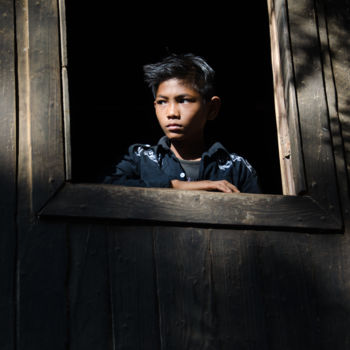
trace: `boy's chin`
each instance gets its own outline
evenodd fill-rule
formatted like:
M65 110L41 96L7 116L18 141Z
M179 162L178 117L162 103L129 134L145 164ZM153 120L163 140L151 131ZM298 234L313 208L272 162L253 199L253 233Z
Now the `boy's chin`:
M186 137L182 134L171 134L169 135L170 134L166 135L170 141L171 142L181 142L186 141Z
M183 143L188 143L190 144L200 142L203 140L203 135L192 134L176 133L167 133L166 135L170 141L171 142L176 143L174 142Z

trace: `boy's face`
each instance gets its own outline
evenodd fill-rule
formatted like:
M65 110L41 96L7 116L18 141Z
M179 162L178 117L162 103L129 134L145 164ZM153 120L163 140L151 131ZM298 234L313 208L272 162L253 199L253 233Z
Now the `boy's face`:
M163 131L168 138L173 141L195 142L203 138L203 131L207 120L216 118L210 105L213 101L205 102L201 95L188 84L184 81L175 78L164 81L159 85L154 103L156 114L160 125Z

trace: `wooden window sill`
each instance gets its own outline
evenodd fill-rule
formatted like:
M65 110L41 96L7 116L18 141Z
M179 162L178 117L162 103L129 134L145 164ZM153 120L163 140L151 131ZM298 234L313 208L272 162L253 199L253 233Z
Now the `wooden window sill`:
M225 226L243 228L294 230L331 230L340 231L342 227L342 221L337 214L323 208L311 196L296 196L253 194L229 194L199 191L182 191L170 189L139 188L100 184L76 184L66 183L62 189L57 193L39 213L41 218L56 217L101 219L110 220L126 220L145 221L162 223L210 226Z

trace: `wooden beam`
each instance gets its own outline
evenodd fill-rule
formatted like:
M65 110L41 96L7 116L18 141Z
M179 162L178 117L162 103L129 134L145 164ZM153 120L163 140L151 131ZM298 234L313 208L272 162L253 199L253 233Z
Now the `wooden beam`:
M65 167L65 179L68 181L72 179L71 149L71 138L70 115L69 90L68 73L68 63L67 42L66 19L66 13L65 0L58 0L59 12L59 18L60 40L60 47L61 69L62 93L62 105L64 136Z
M51 216L56 217L87 218L130 220L140 220L183 224L239 226L261 228L274 228L334 230L341 230L342 224L338 217L322 209L311 197L271 195L241 194L229 194L199 191L182 191L170 189L140 188L127 187L112 185L82 184L66 184L62 190L43 208L39 215L43 217Z
M305 0L288 2L288 9L291 39L291 47L293 54L293 62L294 66L299 116L305 168L305 179L307 184L308 194L324 208L331 208L335 212L340 213L340 207L335 169L335 164L330 127L329 112L327 102L326 88L323 70L323 63L320 39L319 24L314 0Z
M16 21L18 92L18 160L17 187L18 271L18 315L16 327L20 338L15 346L19 349L48 349L57 350L66 348L67 342L66 283L67 262L66 249L66 225L62 223L38 223L34 215L64 183L64 156L62 122L60 55L58 28L58 9L56 0L19 0L15 2Z
M286 5L284 0L268 0L268 5L270 29L271 57L274 87L274 95L277 127L283 194L288 195L297 195L306 192L306 187L301 142L299 120L297 102L295 91L294 77L291 48L290 47L290 36L288 26L288 19Z
M288 195L296 195L295 184L293 177L293 173L291 159L291 155L290 138L288 125L282 76L281 67L281 63L278 32L277 29L277 23L275 7L273 1L274 0L269 0L268 2L270 26L271 57L273 74L275 107L279 152L283 194Z

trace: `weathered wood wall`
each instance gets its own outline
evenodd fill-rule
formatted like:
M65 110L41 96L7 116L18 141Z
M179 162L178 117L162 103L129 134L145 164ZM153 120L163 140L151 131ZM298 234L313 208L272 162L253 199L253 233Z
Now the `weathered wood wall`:
M16 321L15 313L16 249L16 155L17 151L16 138L17 134L16 127L16 99L15 48L14 17L12 1L1 1L0 8L1 17L0 24L0 48L1 52L0 63L0 80L1 84L0 95L0 170L0 221L1 225L0 242L0 330L0 348L9 349L14 349L15 341L15 329Z
M64 161L60 73L59 28L57 1L14 1L10 6L15 9L15 19L17 94L17 179L16 227L17 229L16 266L16 346L23 349L28 348L48 349L63 348L67 343L66 288L67 268L65 223L49 224L38 222L36 213L64 182Z
M278 28L283 31L287 20L292 58L296 108L301 122L302 148L307 189L314 199L326 204L330 216L340 212L343 218L343 228L335 230L279 229L273 222L262 227L202 224L198 222L149 222L141 215L142 220L117 220L80 215L48 217L38 217L39 212L64 184L66 169L64 151L65 138L61 87L59 17L57 1L8 0L0 2L0 40L1 122L0 135L0 217L1 223L0 246L0 349L245 349L347 349L350 345L350 238L349 202L350 126L350 53L350 0L297 0L286 3L281 0L272 1L273 6L286 9L285 16L279 16ZM164 208L164 213L173 210L170 202ZM324 168L328 173L323 179L314 175L325 173ZM271 221L279 215L278 210L271 215ZM289 211L285 206L281 215ZM201 198L193 195L194 202Z

